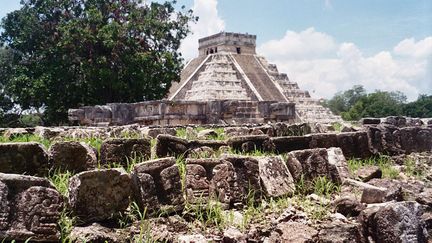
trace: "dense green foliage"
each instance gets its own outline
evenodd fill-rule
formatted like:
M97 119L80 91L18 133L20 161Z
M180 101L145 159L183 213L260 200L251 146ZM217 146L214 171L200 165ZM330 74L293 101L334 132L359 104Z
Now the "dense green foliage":
M324 105L328 107L336 114L341 115L344 120L358 120L365 117L382 117L394 115L401 115L413 117L418 117L422 118L427 117L432 117L432 96L421 95L416 101L410 103L406 103L406 96L400 92L392 92L378 91L367 94L365 90L362 86L354 86L353 88L344 92L339 92L330 100L326 101Z
M0 43L4 48L0 64L8 63L0 71L0 101L5 97L19 105L21 109L44 109L44 118L49 123L60 123L66 121L67 109L85 105L105 104L111 102L133 102L152 99L159 99L166 95L172 81L179 80L179 74L182 68L182 57L178 51L181 41L189 32L189 22L196 20L191 11L175 11L175 1L169 2L144 4L136 0L24 0L20 10L9 13L2 21L0 27L4 30L0 37Z

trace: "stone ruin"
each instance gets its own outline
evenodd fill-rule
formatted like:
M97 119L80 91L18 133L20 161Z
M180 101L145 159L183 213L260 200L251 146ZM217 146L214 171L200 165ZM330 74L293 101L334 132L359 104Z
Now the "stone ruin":
M216 199L224 209L240 210L251 200L258 202L265 198L292 197L298 183L311 184L316 178L325 177L350 195L357 191L361 194L361 202L351 198L340 197L333 202L337 214L333 220L317 226L305 223L303 213L290 207L271 224L277 224L257 240L254 235L246 235L255 242L266 242L295 241L296 237L306 237L307 242L427 242L428 232L432 232L432 190L428 184L413 181L381 179L377 173L370 173L360 181L348 172L347 158L370 158L376 155L385 154L394 158L414 156L425 158L424 166L432 167L432 120L426 121L396 117L383 119L364 119L361 126L348 132L332 133L311 133L311 129L281 123L263 126L223 127L228 139L218 141L214 140L185 139L173 136L173 127L155 128L136 125L132 126L91 128L68 127L27 129L9 129L0 131L2 136L15 136L24 132L48 137L56 142L47 150L38 143L0 143L0 192L0 239L23 241L31 237L31 241L46 242L58 242L61 234L58 224L61 213L66 207L77 220L71 234L76 239L72 242L80 242L84 236L92 242L125 242L128 236L116 235L110 226L130 209L131 202L135 202L141 210L147 209L147 218L157 218L161 211L167 214L181 213L187 205L206 204ZM62 196L45 177L51 169L65 167L76 173L69 180L68 196ZM134 153L140 153L146 160L135 164L129 173L122 169L97 169L98 157L101 165L115 161L127 167L127 159ZM60 140L71 135L106 138L100 147L102 152L99 156L91 146L73 141ZM203 149L220 152L220 156L201 156L196 150ZM200 236L201 241L193 240L180 240L187 236L178 236L178 242L206 242L211 239ZM246 154L257 149L272 155L254 156ZM127 133L139 138L108 138ZM186 158L182 170L175 159L181 157ZM227 153L227 151L241 151L242 155ZM152 149L150 135L156 140ZM432 173L427 168L428 178L432 178ZM13 166L19 158L18 166Z
M312 98L308 91L301 90L296 82L291 81L285 73L279 73L276 65L268 63L266 59L256 53L256 35L222 32L199 40L199 56L188 62L181 74L181 80L177 83L173 83L168 96L166 100L156 101L147 101L130 104L110 104L92 107L88 106L69 110L69 120L82 125L122 125L136 123L150 125L222 124L262 123L283 121L288 122L312 122L329 123L337 121L341 121L340 117L333 115L330 110L322 106L319 101Z

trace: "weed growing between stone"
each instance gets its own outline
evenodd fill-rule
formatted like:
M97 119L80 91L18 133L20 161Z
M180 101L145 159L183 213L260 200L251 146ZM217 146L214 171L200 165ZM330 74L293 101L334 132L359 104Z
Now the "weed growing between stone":
M31 134L26 134L22 135L16 136L12 138L8 138L4 136L1 136L0 139L0 143L9 143L28 142L36 142L42 144L47 150L50 146L54 142L47 139L42 138L39 136Z
M385 178L395 179L399 178L399 171L395 168L393 163L391 159L390 158L386 156L380 155L380 156L367 159L351 159L347 161L348 167L349 170L351 174L355 175L358 170L363 167L368 166L377 166L381 169L382 173L382 177Z

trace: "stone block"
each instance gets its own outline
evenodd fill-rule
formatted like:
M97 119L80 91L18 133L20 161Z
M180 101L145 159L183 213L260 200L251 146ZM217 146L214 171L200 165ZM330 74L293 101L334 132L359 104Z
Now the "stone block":
M184 203L181 180L179 169L174 157L159 159L145 162L135 165L131 175L132 179L135 199L141 210L147 208L147 212L151 214L157 213L158 209L173 212L183 209Z
M427 231L424 223L421 217L423 213L421 205L415 202L406 201L404 202L392 202L379 205L364 210L359 217L359 221L361 222L363 229L363 233L366 237L370 237L375 242L427 242Z
M101 156L101 162L104 164L110 164L117 163L126 166L129 160L137 157L147 159L149 159L151 155L151 148L149 139L141 138L143 139L111 139L107 140L102 143L100 152Z
M365 125L377 125L381 123L381 119L379 118L363 118L360 120L360 124Z
M53 187L47 179L35 177L12 174L6 174L0 173L0 239L9 240L24 241L31 238L32 242L59 242L60 238L60 232L57 226L63 206L63 198Z
M207 203L210 199L219 201L225 209L238 202L242 202L242 191L235 185L238 183L237 176L233 164L223 159L186 159L186 180L185 185L187 202L194 204Z
M222 156L222 160L223 159L229 162L233 165L236 175L237 185L238 189L236 193L238 192L238 195L235 195L234 198L241 198L241 202L246 203L249 195L256 199L260 199L263 192L259 172L259 164L258 160L254 157L249 156L245 156L227 155L229 154Z
M309 148L323 148L338 147L337 134L329 133L317 133L319 134L315 134L307 135L311 137L311 142L310 140Z
M49 169L48 155L44 147L40 144L31 142L32 143L0 143L0 172L7 173L35 175L43 176L47 174Z
M270 137L266 135L250 135L248 136L240 136L229 138L227 141L228 146L230 146L233 150L237 151L241 151L246 153L256 151L254 150L265 151L272 151L274 150L274 146L270 139Z
M177 157L180 156L185 156L187 152L189 147L189 143L188 140L169 135L163 134L161 134L157 136L155 148L155 155L160 158L164 157L173 156Z
M131 177L122 169L105 169L103 170L95 170L82 172L70 178L69 185L69 204L73 214L79 218L79 222L87 223L96 222L101 222L117 218L121 214L126 210L129 205L131 193Z
M153 139L157 137L158 135L163 134L167 134L173 136L177 135L176 134L176 130L173 128L161 127L163 128L150 128L146 127L142 129L141 128L141 133L145 136L147 136L153 138Z
M335 183L340 184L342 183L344 179L348 177L348 172L345 158L343 156L342 151L338 148L332 148L328 150L324 148L315 148L317 149L312 149L293 151L287 154L287 165L290 172L296 182L300 181L302 177L306 183L312 183L315 178L320 177L326 177Z
M264 191L267 196L272 197L277 197L289 195L293 194L295 190L295 185L292 177L286 165L281 156L276 156L272 157L257 157L259 167L259 171L262 185Z
M91 170L97 168L97 153L96 149L84 143L76 142L60 142L53 144L50 148L49 153L49 157L51 166L55 169L68 170L74 172L81 172L87 170Z
M368 126L367 128L370 150L373 154L377 154L381 153L386 154L395 155L403 153L403 151L400 147L400 132L398 127L390 125L379 125L375 127Z
M271 138L272 143L275 145L275 149L279 154L283 153L292 152L290 151L309 149L309 145L311 141L311 137L307 136L293 136L291 137L279 137Z
M361 131L359 132L351 132L341 133L337 135L337 141L338 145L342 150L346 158L363 158L361 159L367 158L371 156L371 153L369 149L368 137L366 132Z

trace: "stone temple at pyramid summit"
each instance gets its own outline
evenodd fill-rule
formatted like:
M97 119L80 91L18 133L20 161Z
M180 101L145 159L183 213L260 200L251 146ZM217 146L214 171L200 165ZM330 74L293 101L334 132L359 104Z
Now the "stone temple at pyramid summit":
M134 123L149 125L221 124L257 123L276 122L313 122L328 123L340 121L340 117L336 116L328 109L322 106L318 100L311 98L309 92L300 89L298 84L290 80L287 74L280 73L275 65L270 63L263 57L256 54L256 35L222 32L217 34L203 38L199 40L199 55L187 63L181 74L181 82L174 82L166 99L157 101L146 101L130 104L116 103L99 106L88 106L69 110L69 119L82 125L122 125Z

